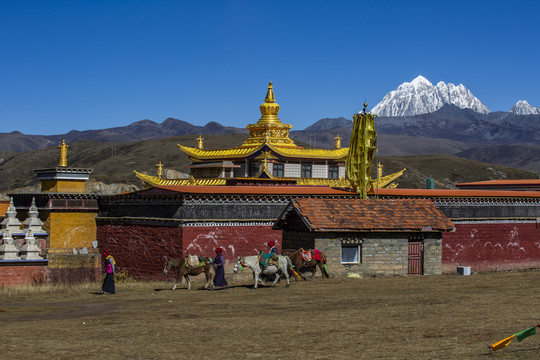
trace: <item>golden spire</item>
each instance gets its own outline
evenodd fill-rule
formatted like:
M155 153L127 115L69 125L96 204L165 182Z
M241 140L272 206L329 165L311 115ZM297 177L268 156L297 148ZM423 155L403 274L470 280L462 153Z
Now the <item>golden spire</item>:
M341 147L341 139L339 135L338 135L334 138L335 142L335 149L340 149Z
M377 166L377 178L379 178L379 179L383 177L383 165L379 162Z
M165 165L161 163L161 160L157 165L156 163L157 169L157 176L161 178L163 175L163 165Z
M246 126L250 133L249 137L241 147L252 146L257 146L261 144L269 144L292 147L297 147L289 137L289 131L292 127L292 125L282 123L278 117L280 107L276 102L272 82L269 82L267 93L263 104L260 105L261 117L256 124L250 124Z
M274 95L272 82L270 80L268 87L267 94L265 100L266 103L274 103L275 101L275 97Z
M68 146L65 142L64 140L63 140L61 145L57 146L60 148L60 153L59 166L62 167L67 167L67 150Z
M260 109L262 116L259 120L257 124L271 124L275 123L277 124L281 124L281 122L277 116L279 112L279 105L275 101L275 97L274 95L272 82L269 82L268 88L266 96L264 103L260 105Z
M204 138L200 135L197 139L198 144L198 148L199 150L203 150L203 142Z

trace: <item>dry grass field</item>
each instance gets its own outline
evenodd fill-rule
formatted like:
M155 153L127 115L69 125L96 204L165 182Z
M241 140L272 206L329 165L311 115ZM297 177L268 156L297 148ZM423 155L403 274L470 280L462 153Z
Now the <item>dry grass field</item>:
M331 279L324 282L318 278L308 282L293 281L289 289L282 280L276 288L253 289L247 273L234 276L227 272L231 289L215 291L201 290L202 278L196 278L194 290L169 291L172 284L163 282L117 284L117 295L97 295L101 284L88 284L72 287L0 288L0 358L8 359L267 359L540 359L540 333L519 343L516 339L507 347L490 356L486 345L540 323L540 271L527 271L459 276L389 277L357 279Z

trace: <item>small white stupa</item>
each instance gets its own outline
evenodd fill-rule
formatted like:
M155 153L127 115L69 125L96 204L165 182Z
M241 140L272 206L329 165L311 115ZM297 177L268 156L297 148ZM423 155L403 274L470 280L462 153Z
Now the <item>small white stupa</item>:
M35 198L32 198L32 203L29 209L28 213L28 217L23 223L23 231L26 235L30 230L34 234L44 233L42 220L38 216L39 214L37 206L35 204Z
M0 260L19 260L20 258L18 255L19 251L14 244L14 240L11 235L9 230L5 229L3 232L2 240L2 244L0 246Z
M40 250L37 245L37 241L33 235L33 230L28 230L25 237L25 242L20 250L20 258L23 260L37 260L43 258L39 254Z
M6 217L0 224L0 233L5 233L6 229L11 234L20 234L22 233L20 221L16 218L17 212L13 203L13 198L10 198L10 204L6 213Z

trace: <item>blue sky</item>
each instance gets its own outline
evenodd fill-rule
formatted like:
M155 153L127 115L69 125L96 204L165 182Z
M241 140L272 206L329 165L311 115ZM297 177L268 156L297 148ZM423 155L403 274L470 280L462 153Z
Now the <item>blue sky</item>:
M0 32L2 40L0 62L0 132L20 131L26 134L59 134L71 131L123 126L144 119L160 122L171 116L201 126L213 120L227 126L243 127L260 119L259 105L263 102L268 82L273 82L281 120L298 131L325 117L352 117L366 100L372 109L386 93L421 74L432 82L462 83L492 111L507 111L521 98L535 106L540 106L540 2L534 1L291 1L111 1L0 1Z

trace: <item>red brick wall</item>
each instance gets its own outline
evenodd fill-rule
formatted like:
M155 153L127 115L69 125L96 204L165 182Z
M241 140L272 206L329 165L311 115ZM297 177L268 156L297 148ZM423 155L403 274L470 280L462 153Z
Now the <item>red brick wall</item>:
M4 265L0 266L0 286L4 286L28 284L34 284L45 283L47 280L47 268L46 264L34 265Z
M281 248L282 230L273 230L271 226L209 226L207 227L184 227L183 232L184 248L187 253L205 256L215 257L215 248L220 246L223 250L223 255L226 263L234 263L238 257L242 256L255 255L261 250L268 251L269 247L265 244L272 239L275 243L279 251Z
M164 257L179 257L182 253L182 235L181 228L177 227L168 227L137 225L98 225L97 230L97 238L100 250L108 249L115 259L117 272L127 270L129 275L136 279L161 279L172 278L172 275L166 277L163 273L164 261Z
M280 230L272 230L271 226L214 226L192 227L169 227L134 225L112 225L106 224L97 226L97 237L100 250L108 249L116 260L117 266L117 271L127 270L130 276L136 279L171 279L175 276L171 274L166 276L162 273L163 269L165 256L174 258L181 257L188 253L195 255L215 257L215 247L222 247L226 263L233 263L239 256L254 255L260 250L268 250L267 242L271 240L275 241L280 250L282 233Z
M456 232L443 233L442 265L444 273L456 273L456 266L470 266L472 271L484 271L515 270L540 267L540 228L534 223L492 223L462 224L456 223Z

